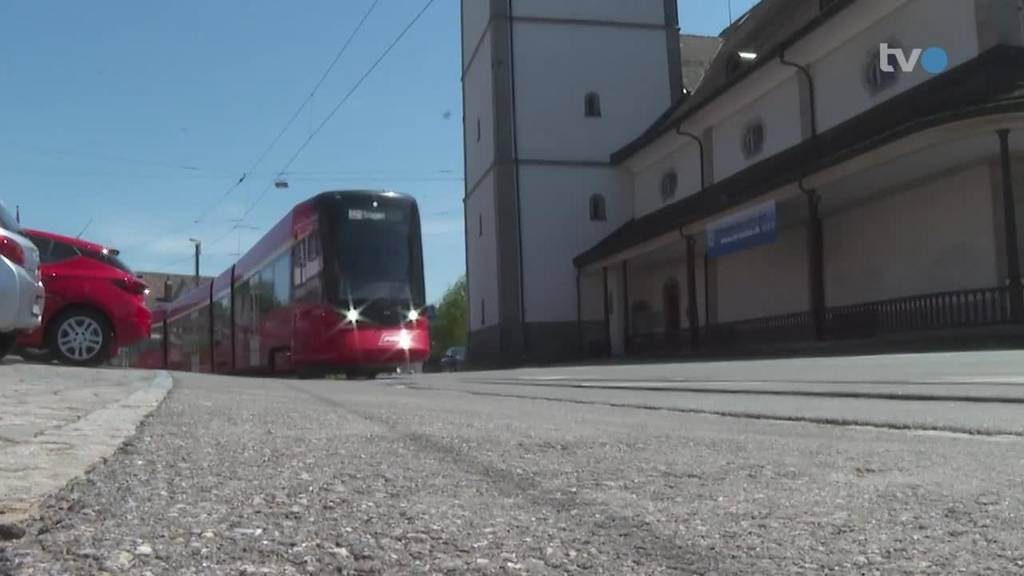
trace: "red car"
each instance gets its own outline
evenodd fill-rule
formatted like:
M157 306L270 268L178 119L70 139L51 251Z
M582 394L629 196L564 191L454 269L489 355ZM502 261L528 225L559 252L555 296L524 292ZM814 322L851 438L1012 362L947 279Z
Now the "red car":
M143 301L149 287L118 259L118 251L77 239L34 230L24 230L23 234L39 247L42 279L47 294L41 328L20 338L18 346L29 356L51 355L63 363L74 365L96 365L108 360L122 348L149 337L151 314Z

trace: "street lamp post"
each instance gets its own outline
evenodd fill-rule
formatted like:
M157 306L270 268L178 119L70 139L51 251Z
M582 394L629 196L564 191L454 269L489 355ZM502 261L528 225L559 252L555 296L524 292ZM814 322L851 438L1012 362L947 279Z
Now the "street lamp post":
M200 262L202 242L199 239L192 238L188 239L194 244L195 252L195 281L197 287L200 281Z

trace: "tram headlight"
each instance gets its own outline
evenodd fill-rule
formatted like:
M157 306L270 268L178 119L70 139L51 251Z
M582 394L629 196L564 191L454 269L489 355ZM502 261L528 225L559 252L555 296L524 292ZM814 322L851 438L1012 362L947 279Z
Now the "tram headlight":
M409 321L413 322L417 321L420 317L420 313L416 310L412 309L407 312L407 317Z
M399 335L399 347L403 350L408 351L412 346L412 335L408 331L402 330Z
M362 318L358 309L350 308L346 313L346 319L349 323L354 324L358 322Z

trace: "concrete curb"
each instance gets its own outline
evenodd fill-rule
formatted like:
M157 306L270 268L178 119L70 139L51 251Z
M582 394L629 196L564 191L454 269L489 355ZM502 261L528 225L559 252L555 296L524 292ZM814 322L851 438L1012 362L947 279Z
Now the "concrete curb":
M148 385L121 400L90 413L76 422L43 433L28 442L3 450L0 454L0 471L4 472L4 485L0 491L0 523L22 520L33 513L36 505L46 496L59 490L72 480L84 474L89 468L111 456L137 429L142 420L159 406L174 384L168 372L159 372Z

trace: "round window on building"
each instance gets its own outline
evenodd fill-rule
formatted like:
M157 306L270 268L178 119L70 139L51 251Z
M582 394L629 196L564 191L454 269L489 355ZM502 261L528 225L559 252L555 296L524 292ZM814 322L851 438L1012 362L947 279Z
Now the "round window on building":
M741 69L743 65L743 61L738 54L730 54L727 58L725 66L726 75L730 78L734 77Z
M590 92L585 95L584 105L585 109L585 116L589 118L598 118L602 117L601 103L600 96L595 92Z
M600 194L594 194L590 197L589 204L589 213L591 221L607 221L607 215L606 202L604 196Z
M764 149L766 132L763 121L756 120L749 123L744 130L742 142L742 150L745 158L750 159L760 154Z
M668 203L675 199L678 186L678 175L674 170L665 174L662 179L661 186L661 190L660 194L662 203Z

